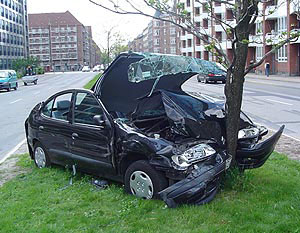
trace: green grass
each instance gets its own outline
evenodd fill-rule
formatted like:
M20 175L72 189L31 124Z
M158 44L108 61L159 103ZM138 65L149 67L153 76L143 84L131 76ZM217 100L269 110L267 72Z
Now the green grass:
M125 194L121 185L111 184L107 190L98 190L90 184L91 176L77 175L72 186L64 188L68 183L71 174L62 168L53 167L48 169L37 169L27 155L22 155L19 165L29 170L25 175L21 175L10 181L0 188L0 232L109 232L115 233L132 232L162 232L166 233L207 232L300 232L300 162L292 161L275 152L262 168L246 171L242 177L234 177L234 182L225 182L225 186L211 203L203 206L184 206L174 209L168 209L162 201L154 200L142 200L129 195Z
M98 74L83 87L86 89L91 89L98 79L102 74L100 73Z

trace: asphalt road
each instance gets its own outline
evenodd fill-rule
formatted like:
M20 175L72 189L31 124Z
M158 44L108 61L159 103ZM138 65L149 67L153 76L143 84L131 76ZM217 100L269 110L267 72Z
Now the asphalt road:
M242 110L255 122L277 131L282 124L286 125L284 133L289 136L300 140L300 83L279 81L251 79L246 79L244 87ZM219 97L224 98L224 84L219 83L217 84L208 84L198 83L195 77L186 82L182 88L188 91L194 91Z
M81 88L97 74L93 73L71 72L73 73L65 73L47 74L40 77L37 85L31 85L25 86L21 83L19 83L19 87L17 91L12 90L7 93L5 89L0 91L0 123L1 127L0 140L0 161L17 145L25 138L24 123L32 108L38 103L45 100L53 94L59 91L70 88Z

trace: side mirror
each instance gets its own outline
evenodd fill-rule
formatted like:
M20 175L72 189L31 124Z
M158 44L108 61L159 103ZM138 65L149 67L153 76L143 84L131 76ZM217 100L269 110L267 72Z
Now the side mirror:
M94 123L98 126L103 127L105 127L106 123L105 124L105 119L103 115L95 115L93 118Z

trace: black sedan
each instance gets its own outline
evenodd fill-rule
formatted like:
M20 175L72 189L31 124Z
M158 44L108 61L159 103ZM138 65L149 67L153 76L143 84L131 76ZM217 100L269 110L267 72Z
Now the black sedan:
M164 200L170 208L181 204L202 204L211 201L217 193L221 176L231 163L231 158L226 152L226 139L224 103L220 101L216 102L207 96L197 94L188 94L181 90L181 85L195 74L199 61L184 57L133 53L125 53L118 56L106 70L92 90L76 89L65 90L54 95L45 101L35 106L25 124L26 135L31 158L40 169L54 164L75 166L79 170L125 184L125 190L129 193L145 199L160 198ZM240 120L239 143L237 153L237 163L243 170L262 166L272 152L283 130L283 127L269 139L262 141L262 137L268 132L265 128L254 124L243 112Z
M222 68L216 63L202 60L201 63L203 71L197 75L197 80L198 82L209 83L215 83L219 82L226 83L226 71Z

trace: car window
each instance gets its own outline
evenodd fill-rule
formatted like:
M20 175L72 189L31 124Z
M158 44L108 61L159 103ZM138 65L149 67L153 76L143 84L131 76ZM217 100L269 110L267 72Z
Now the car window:
M95 115L103 115L103 111L101 107L98 102L92 94L88 93L77 93L75 102L74 117L74 123L85 124L92 125L96 125L96 124L93 119Z
M51 112L54 100L53 98L53 100L49 101L46 105L42 110L42 114L48 117L51 117Z
M56 97L55 100L52 111L52 113L51 117L54 119L63 120L68 121L67 116L70 110L71 104L72 93L68 93Z

